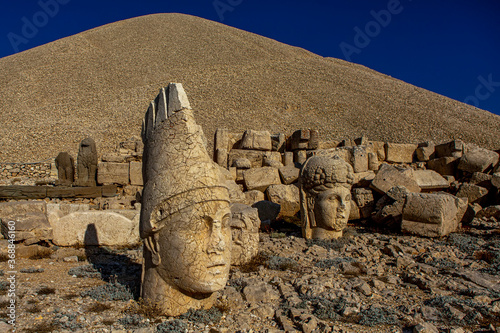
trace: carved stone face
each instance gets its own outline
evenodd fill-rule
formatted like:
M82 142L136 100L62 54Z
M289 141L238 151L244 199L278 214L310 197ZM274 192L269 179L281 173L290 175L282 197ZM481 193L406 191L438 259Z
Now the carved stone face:
M157 271L164 280L171 281L180 289L196 293L210 293L224 288L229 275L231 255L231 233L230 224L231 214L228 203L224 201L209 201L190 206L168 217L169 220L156 236L159 248L160 261Z
M319 193L316 198L314 208L314 214L316 222L316 227L322 228L327 230L342 231L346 226L348 221L350 208L351 194L350 190L343 186L336 186Z
M258 215L258 210L241 204L233 204L231 207L232 214L231 225L232 238L231 263L234 265L241 265L250 262L253 257L257 255L258 251L260 221Z

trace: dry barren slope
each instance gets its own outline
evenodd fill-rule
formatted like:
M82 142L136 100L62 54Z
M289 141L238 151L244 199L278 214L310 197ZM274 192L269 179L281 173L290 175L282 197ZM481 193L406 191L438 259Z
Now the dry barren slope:
M156 14L113 23L66 38L14 55L0 59L0 162L36 161L56 156L59 151L68 151L75 156L78 142L89 135L95 139L100 153L112 151L118 142L140 133L141 120L150 100L155 97L160 87L172 82L182 82L207 136L211 140L217 127L225 127L231 130L258 129L289 133L297 128L316 128L326 140L366 135L372 139L406 142L458 138L492 148L500 149L500 117L403 82L358 65L331 58L326 58L253 34L200 18L179 14Z

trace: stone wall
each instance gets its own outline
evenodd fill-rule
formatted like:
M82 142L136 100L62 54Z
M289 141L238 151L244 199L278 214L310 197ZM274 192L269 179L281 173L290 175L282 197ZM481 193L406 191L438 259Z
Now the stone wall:
M48 161L29 163L0 163L0 185L6 185L15 183L20 184L33 185L37 182L45 181L49 182L57 179L57 172L54 161Z

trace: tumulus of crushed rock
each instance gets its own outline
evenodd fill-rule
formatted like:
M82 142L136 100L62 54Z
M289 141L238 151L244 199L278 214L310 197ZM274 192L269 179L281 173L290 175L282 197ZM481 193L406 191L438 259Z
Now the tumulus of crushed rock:
M493 114L414 86L364 67L341 60L321 57L305 50L218 23L182 14L156 14L120 21L87 31L17 54L0 59L0 162L38 161L55 157L60 151L67 151L76 156L78 143L87 136L94 137L100 154L113 151L116 143L139 134L142 118L150 100L157 95L159 88L173 82L182 82L196 112L197 122L202 125L208 138L212 138L216 128L223 127L233 131L256 129L289 134L296 129L305 128L317 129L324 140L352 138L368 135L369 139L396 142L439 141L459 139L493 149L499 149L500 117Z

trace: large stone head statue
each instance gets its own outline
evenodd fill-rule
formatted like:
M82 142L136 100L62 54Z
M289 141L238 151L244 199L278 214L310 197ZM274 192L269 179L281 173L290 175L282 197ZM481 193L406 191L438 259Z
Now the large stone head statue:
M224 288L229 274L231 255L231 232L230 225L231 215L228 190L223 185L219 168L207 154L204 135L200 126L196 124L186 96L181 84L170 84L167 88L161 89L157 98L150 105L143 123L143 139L145 144L143 173L145 183L143 193L140 227L141 236L144 240L144 261L141 293L144 299L160 306L166 315L173 316L183 313L190 309L209 308L213 305L214 292Z
M308 239L332 239L341 237L343 229L346 227L349 216L351 196L351 188L353 181L353 170L350 164L346 162L338 156L314 156L308 159L302 168L300 176L300 186L301 206L302 226L303 236Z

